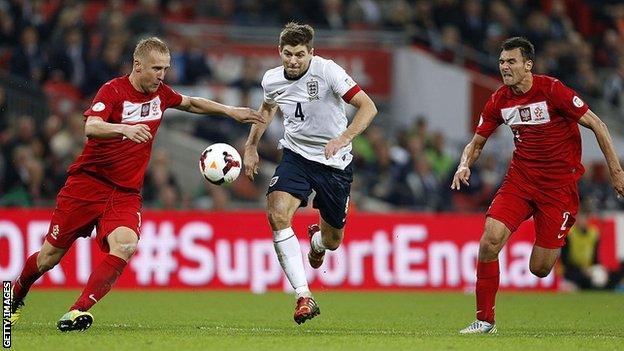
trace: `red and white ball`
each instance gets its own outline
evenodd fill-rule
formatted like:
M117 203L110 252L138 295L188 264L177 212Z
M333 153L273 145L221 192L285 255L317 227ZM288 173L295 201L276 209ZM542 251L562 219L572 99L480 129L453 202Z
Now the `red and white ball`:
M230 183L237 179L240 173L242 164L241 156L234 147L225 143L216 143L207 147L201 154L199 165L200 171L206 180L216 185L220 185L226 183Z

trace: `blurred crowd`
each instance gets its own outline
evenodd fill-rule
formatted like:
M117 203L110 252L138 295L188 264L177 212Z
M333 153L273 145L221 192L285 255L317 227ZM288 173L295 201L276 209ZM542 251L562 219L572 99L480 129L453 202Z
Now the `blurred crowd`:
M399 31L407 34L415 45L424 46L446 61L453 61L480 70L495 71L500 42L510 36L523 35L530 39L537 48L536 72L555 75L586 96L602 97L621 107L624 90L624 6L621 1L573 0L385 0L205 0L78 1L74 0L0 0L0 68L32 81L47 85L69 83L69 86L51 88L72 90L78 96L89 96L103 83L112 77L127 72L129 55L137 38L147 34L166 35L166 23L184 22L279 27L290 20L309 23L320 29L378 30ZM170 79L173 83L194 84L203 79L211 79L212 71L192 38L172 45L175 72Z
M152 34L165 36L172 50L172 68L166 80L171 84L187 87L211 81L241 90L242 105L248 105L250 90L258 87L262 73L250 63L236 78L223 82L194 38L168 37L167 26L177 22L194 22L248 26L281 26L290 19L312 24L317 28L332 29L401 31L407 33L411 41L445 60L490 73L494 71L500 40L513 35L527 35L537 46L536 72L558 76L585 96L599 97L624 108L624 5L609 1L555 0L546 1L368 0L208 0L77 1L73 0L0 0L0 73L23 79L26 85L43 89L48 97L50 113L42 120L26 115L9 116L6 89L0 85L0 206L50 206L65 179L65 171L84 145L82 112L99 86L110 79L130 72L131 54L137 38ZM447 141L443 132L428 130L426 116L418 116L411 127L395 133L374 125L354 141L356 178L353 185L354 206L364 209L400 209L426 211L481 211L486 207L502 179L508 160L485 153L473 170L470 187L459 192L450 193L449 185L461 150ZM250 207L262 207L264 194L263 186L242 179L229 188L206 186L189 193L184 191L171 170L171 156L163 150L155 150L145 182L144 196L147 208L202 208L227 209L243 203ZM581 184L581 193L589 208L595 210L623 209L609 185L609 175L602 163L590 164ZM193 124L192 132L196 137L239 145L248 129L227 119L218 117ZM274 142L259 150L265 160L279 161Z

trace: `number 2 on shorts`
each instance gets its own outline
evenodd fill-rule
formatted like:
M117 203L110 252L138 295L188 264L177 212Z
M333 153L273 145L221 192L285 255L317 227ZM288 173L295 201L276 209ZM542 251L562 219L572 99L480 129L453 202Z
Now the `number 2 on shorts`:
M568 211L564 212L562 216L563 216L563 222L561 226L560 230L565 230L567 228L567 224L569 220L570 214L570 212L566 212Z

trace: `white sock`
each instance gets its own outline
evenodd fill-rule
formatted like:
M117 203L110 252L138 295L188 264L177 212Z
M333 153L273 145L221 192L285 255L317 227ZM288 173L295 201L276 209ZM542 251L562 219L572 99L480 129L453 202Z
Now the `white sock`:
M311 242L312 249L318 253L323 253L326 249L326 248L323 243L322 236L320 231L319 231L314 234L313 234Z
M307 282L299 241L291 227L285 229L273 232L274 236L274 246L280 263L290 283L295 290L297 297L309 297L311 294Z
M297 299L301 297L312 297L312 295L307 285L306 286L300 287L295 289L296 297Z

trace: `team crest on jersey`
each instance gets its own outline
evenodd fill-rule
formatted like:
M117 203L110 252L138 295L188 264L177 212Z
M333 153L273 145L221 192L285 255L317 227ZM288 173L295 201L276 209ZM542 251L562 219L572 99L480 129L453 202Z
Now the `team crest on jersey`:
M143 103L141 107L141 117L147 117L149 115L150 111L150 103Z
M531 114L530 107L526 107L524 108L520 108L519 111L521 121L526 122L531 120Z
M134 103L136 102L125 101L123 102L122 117L122 123L135 123L161 119L162 114L160 98L157 96L149 101L140 102Z
M319 90L318 81L312 80L308 82L307 83L307 88L309 96L309 100L319 99L318 98Z
M518 125L533 125L544 124L550 122L550 116L548 110L548 106L546 101L542 101L538 102L525 105L515 106L501 109L501 114L506 124L511 126Z

